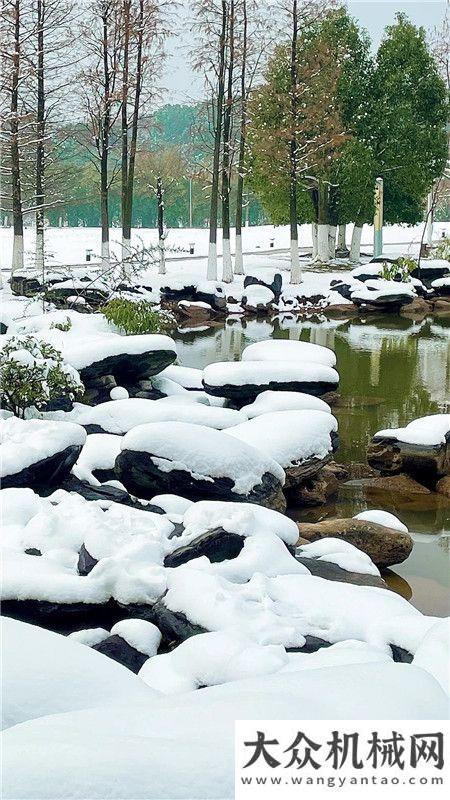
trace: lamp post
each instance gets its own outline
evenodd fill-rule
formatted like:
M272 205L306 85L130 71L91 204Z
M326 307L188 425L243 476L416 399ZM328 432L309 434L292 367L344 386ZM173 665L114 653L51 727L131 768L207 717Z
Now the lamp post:
M383 179L377 177L375 187L375 203L374 226L374 257L378 257L381 256L383 249Z

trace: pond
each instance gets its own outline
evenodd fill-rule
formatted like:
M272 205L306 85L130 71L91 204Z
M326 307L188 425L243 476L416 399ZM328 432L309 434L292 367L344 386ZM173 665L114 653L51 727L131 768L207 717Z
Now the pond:
M402 426L415 418L434 413L450 411L450 319L429 318L417 323L397 316L370 317L349 321L299 320L286 315L273 321L228 319L226 323L203 328L179 330L176 336L181 365L201 368L215 361L239 360L242 350L250 343L269 338L286 338L307 341L327 346L336 351L340 382L340 401L332 410L339 420L340 447L335 460L341 463L364 462L367 444L374 433L383 428ZM311 509L290 508L288 513L298 520L318 521L327 517L347 517L369 508L382 508L395 514L407 525L415 541L413 552L406 562L395 567L395 573L388 570L384 576L392 588L404 595L424 613L442 615L449 614L450 554L450 501L437 494L411 497L386 494L370 498L362 480L343 485L335 503Z

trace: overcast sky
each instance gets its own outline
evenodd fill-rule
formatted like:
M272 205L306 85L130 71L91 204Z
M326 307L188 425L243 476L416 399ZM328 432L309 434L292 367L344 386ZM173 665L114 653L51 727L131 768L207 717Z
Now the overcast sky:
M376 49L381 38L385 26L394 22L395 14L399 11L405 12L415 24L423 26L431 31L434 27L439 26L444 16L446 4L445 0L405 0L401 3L394 0L348 0L349 11L369 33ZM188 0L181 0L182 7L177 15L178 36L168 43L169 57L165 68L164 83L169 95L164 98L164 102L181 103L196 101L202 97L203 84L201 78L192 71L189 66L192 37L189 30Z

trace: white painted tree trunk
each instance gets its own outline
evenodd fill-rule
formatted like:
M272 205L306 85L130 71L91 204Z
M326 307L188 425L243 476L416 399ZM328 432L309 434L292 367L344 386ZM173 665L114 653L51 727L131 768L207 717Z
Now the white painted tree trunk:
M213 242L209 242L208 258L207 271L207 280L217 280L217 243Z
M326 263L330 260L329 241L329 226L326 224L318 224L318 249L317 256L316 260L321 263Z
M109 241L102 241L101 246L101 263L102 269L108 269L110 265L110 252Z
M35 267L38 272L42 274L44 267L44 234L42 230L36 232L35 255Z
M291 269L290 284L299 284L302 280L300 263L299 252L298 239L291 239L290 249L291 261Z
M131 245L130 240L131 239L122 237L122 261L126 261L130 256L131 250Z
M159 251L159 268L158 270L159 274L166 274L165 246L164 239L159 239L158 245Z
M233 279L233 268L231 254L230 244L230 240L223 238L223 255L222 278L223 282L227 283L231 283Z
M337 230L336 226L329 225L328 233L329 245L329 258L331 259L335 258L336 250L336 238Z
M338 234L337 247L338 251L347 251L346 242L346 225L341 223L338 227Z
M312 257L314 261L317 257L318 251L318 225L315 221L312 224Z
M13 275L16 271L23 270L24 266L24 247L23 236L15 234L13 241L13 246L12 263L11 272Z
M363 227L355 224L353 230L351 243L350 254L350 260L353 262L359 262L360 260L361 240Z
M235 244L235 266L234 271L236 275L244 275L243 257L242 242L242 238L241 234L237 234Z

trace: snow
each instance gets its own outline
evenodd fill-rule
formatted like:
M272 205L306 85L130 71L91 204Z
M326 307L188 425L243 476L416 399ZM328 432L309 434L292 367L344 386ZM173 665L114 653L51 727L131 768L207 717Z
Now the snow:
M288 663L288 657L284 648L276 645L261 646L235 634L218 632L193 636L181 644L173 651L149 660L144 664L139 673L139 677L152 688L168 694L192 691L200 687L214 685L249 677L253 675L262 675L277 671Z
M151 690L146 688L139 679L121 665L78 643L72 638L65 637L32 625L3 617L1 621L3 662L2 667L2 704L3 726L8 727L38 717L111 704L123 695L130 702L143 702L152 697Z
M0 476L4 477L16 474L36 463L63 451L70 446L82 446L86 439L86 433L80 425L68 422L55 422L39 420L22 420L15 417L11 417L5 420L0 420L1 443L0 448Z
M248 384L253 385L262 385L272 382L284 383L297 382L315 383L324 381L337 385L339 380L337 371L329 366L307 362L299 365L291 361L279 361L275 362L259 361L248 361L244 362L218 362L208 365L203 372L204 385L219 388L226 385L240 386Z
M97 336L80 341L78 337L74 340L68 331L68 340L63 349L63 355L70 364L79 370L109 357L122 354L133 355L139 355L150 352L165 351L170 351L176 354L176 346L174 340L165 335L155 334L124 336L111 333L107 336Z
M186 367L173 364L163 370L158 376L168 378L170 379L187 389L199 390L203 390L202 379L202 370L190 367Z
M450 695L450 619L446 618L436 622L429 630L424 637L416 651L413 661L414 665L428 671L440 684L444 692Z
M98 627L100 628L84 629L70 633L68 638L85 645L91 647L103 641L111 635L108 630Z
M381 510L367 510L369 511L362 512L354 516L354 519L369 521L396 530L406 533L408 533L408 528L394 515L388 512Z
M442 445L446 443L450 429L450 414L434 414L414 420L403 428L379 430L373 438L386 438L393 439L408 444L420 446L433 446Z
M96 470L113 470L114 466L115 460L120 451L121 437L111 434L92 434L87 436L86 441L76 463L72 469L73 474L81 480L87 480L91 485L96 486L100 485L100 481L91 473Z
M241 408L241 412L251 419L258 416L272 412L290 410L317 410L331 413L330 406L320 398L301 392L281 391L280 392L268 390L259 394L254 402Z
M163 509L168 514L178 514L182 515L194 504L191 500L172 494L161 494L153 497L150 502L153 505Z
M450 276L446 276L448 277L443 277L432 281L431 285L433 289L437 289L446 288L450 289ZM450 269L450 263L449 265L449 271Z
M369 574L379 576L380 572L368 555L349 543L333 537L328 537L297 548L297 553L304 557L328 561L336 564L345 570L355 572L362 574Z
M270 340L261 341L250 344L243 350L242 357L242 361L273 361L277 362L282 361L286 362L290 361L303 363L308 362L323 364L327 366L334 367L336 363L336 357L333 351L326 347L307 342L284 339L268 339Z
M157 627L152 623L142 619L125 619L115 624L111 629L110 636L118 636L125 640L129 645L137 650L141 653L150 657L155 656L161 641L161 633Z
M114 386L110 392L110 396L111 400L121 400L129 398L129 394L126 388L119 386Z
M244 537L274 533L287 544L295 544L299 536L297 525L294 521L279 512L249 503L210 501L200 501L189 506L185 511L183 521L185 528L183 535L183 547L185 537L191 540L210 530L220 527L227 531L232 532Z
M253 308L264 307L268 306L274 302L275 298L273 291L270 289L261 285L253 284L243 289L243 295L246 299L246 305Z
M122 450L150 452L152 461L164 472L179 470L189 473L198 480L213 481L214 478L227 477L233 481L233 491L243 495L249 493L254 486L260 484L264 473L270 473L276 477L280 483L284 483L284 472L277 462L243 442L237 442L234 437L228 437L225 433L203 426L180 422L160 422L137 426L126 434L122 442Z
M214 428L218 430L232 426L246 420L245 415L232 409L224 409L194 402L184 403L184 396L177 401L173 400L169 403L165 401L137 398L109 401L83 411L78 418L79 423L83 425L98 425L104 430L114 434L125 434L137 426L147 423L168 422L166 421L182 422Z
M263 414L239 425L228 429L225 433L259 449L286 469L304 462L312 458L323 460L333 451L331 433L337 432L338 424L334 416L327 412L313 410L278 411Z

